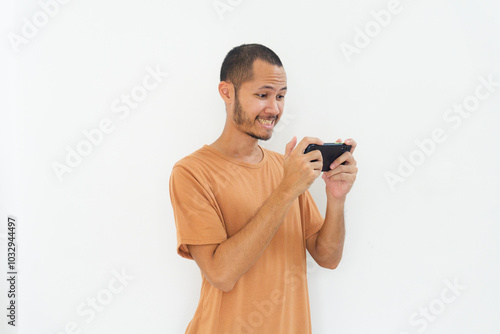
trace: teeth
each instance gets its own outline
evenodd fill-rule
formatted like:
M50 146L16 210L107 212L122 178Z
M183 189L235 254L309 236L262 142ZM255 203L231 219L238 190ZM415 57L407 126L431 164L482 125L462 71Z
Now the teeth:
M263 124L267 125L271 125L273 121L273 120L258 119L258 121L262 123Z

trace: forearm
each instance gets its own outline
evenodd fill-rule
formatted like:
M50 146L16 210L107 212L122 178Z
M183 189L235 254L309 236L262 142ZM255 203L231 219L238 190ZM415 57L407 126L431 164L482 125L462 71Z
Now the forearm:
M223 280L230 290L243 275L254 265L268 245L281 225L295 197L287 192L284 188L280 186L275 190L246 225L242 229L220 244L216 249L213 256L213 267L219 274L223 276Z
M345 199L336 199L327 196L327 206L324 223L317 236L315 248L318 263L323 263L326 267L333 268L337 266L341 259L343 251L345 236L344 207Z

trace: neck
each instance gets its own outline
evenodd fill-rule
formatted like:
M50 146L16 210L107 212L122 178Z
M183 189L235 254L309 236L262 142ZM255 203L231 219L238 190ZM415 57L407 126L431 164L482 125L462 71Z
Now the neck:
M223 132L217 140L213 143L209 145L230 157L244 162L253 163L258 163L262 160L263 156L261 149L258 146L258 140L245 133L238 130L233 127L226 122Z

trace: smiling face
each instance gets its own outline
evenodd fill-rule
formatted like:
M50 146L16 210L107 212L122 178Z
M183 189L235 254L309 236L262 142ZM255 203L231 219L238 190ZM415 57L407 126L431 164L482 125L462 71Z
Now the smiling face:
M238 130L256 139L267 140L271 138L274 127L278 122L283 112L284 106L284 99L286 92L286 75L283 67L273 65L259 59L253 63L253 73L252 80L243 83L239 88L235 87L235 98L232 110L232 122L234 127Z

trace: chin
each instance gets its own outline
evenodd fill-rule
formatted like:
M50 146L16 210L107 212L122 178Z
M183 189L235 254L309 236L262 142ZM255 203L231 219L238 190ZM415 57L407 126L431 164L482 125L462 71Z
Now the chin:
M261 140L266 141L272 138L272 133L263 137L261 137Z
M247 132L247 134L253 138L264 141L266 141L270 139L271 139L272 135L272 133L268 134L264 136L260 136L256 134L251 132Z

